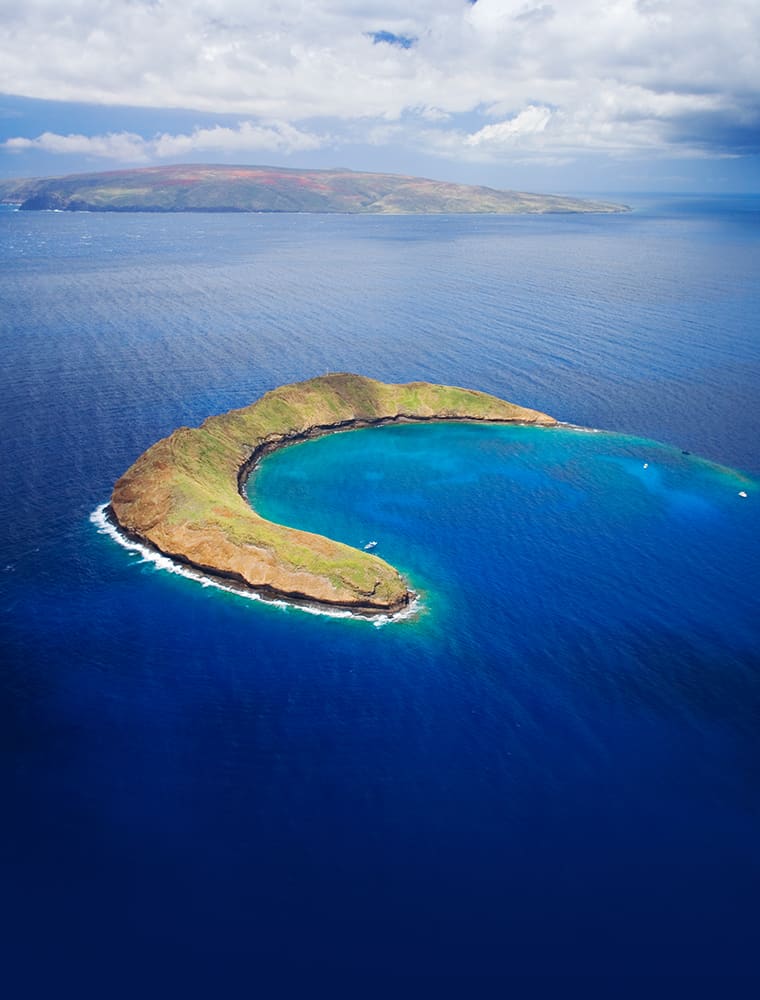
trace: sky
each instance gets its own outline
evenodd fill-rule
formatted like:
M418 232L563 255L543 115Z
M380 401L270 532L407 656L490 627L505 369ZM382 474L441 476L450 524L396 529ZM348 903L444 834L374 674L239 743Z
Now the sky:
M413 0L0 0L0 177L39 176L160 164L206 162L377 170L508 188L561 192L669 191L727 193L760 190L760 0Z

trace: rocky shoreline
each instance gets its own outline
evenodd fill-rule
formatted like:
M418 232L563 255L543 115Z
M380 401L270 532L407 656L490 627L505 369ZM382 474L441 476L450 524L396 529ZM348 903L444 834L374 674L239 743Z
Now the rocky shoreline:
M396 569L376 556L318 535L274 524L259 516L248 503L244 486L263 456L287 445L332 433L393 423L456 421L554 426L557 422L549 416L472 390L421 383L390 385L355 375L335 374L275 389L248 407L208 419L198 428L181 428L148 449L116 483L106 514L125 536L234 589L255 593L265 599L340 611L368 617L396 615L409 609L416 596Z
M284 447L335 433L397 424L416 423L444 423L448 422L467 423L485 423L504 424L505 420L472 417L446 416L425 417L408 414L401 414L393 417L380 418L372 420L360 419L345 421L338 424L319 425L297 433L279 436L258 446L247 461L242 464L238 473L238 490L242 498L248 502L246 491L247 481L265 456ZM535 421L513 421L507 421L514 425L536 425ZM550 423L542 423L541 426L561 426L557 420Z

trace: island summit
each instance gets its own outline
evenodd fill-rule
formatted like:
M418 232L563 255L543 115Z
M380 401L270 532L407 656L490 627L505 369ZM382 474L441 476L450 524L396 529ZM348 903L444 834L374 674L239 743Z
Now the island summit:
M627 211L627 206L555 195L534 194L439 181L410 176L335 169L300 169L260 166L194 165L148 167L52 177L0 180L0 202L26 210L113 212L172 212L418 214L493 213L499 214L600 213Z
M365 615L392 614L407 608L414 596L398 571L377 556L316 534L276 524L261 517L250 506L244 494L245 482L261 455L289 443L347 429L402 422L459 421L555 426L554 418L477 391L422 382L387 384L353 374L331 374L275 389L247 407L209 418L198 428L181 427L149 448L116 483L106 514L129 538L145 543L177 561L263 597L349 610Z

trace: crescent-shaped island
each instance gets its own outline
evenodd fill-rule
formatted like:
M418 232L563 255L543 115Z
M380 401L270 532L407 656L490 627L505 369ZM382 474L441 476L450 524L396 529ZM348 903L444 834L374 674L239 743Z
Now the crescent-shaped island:
M263 454L287 444L332 432L397 422L464 421L552 426L558 422L549 416L478 391L422 382L387 384L354 374L331 374L274 389L247 407L209 418L198 428L181 427L146 450L116 483L106 512L113 523L130 538L157 549L166 556L266 598L347 610L366 616L395 614L408 607L414 596L401 574L381 558L326 537L270 522L253 511L243 492L248 476Z

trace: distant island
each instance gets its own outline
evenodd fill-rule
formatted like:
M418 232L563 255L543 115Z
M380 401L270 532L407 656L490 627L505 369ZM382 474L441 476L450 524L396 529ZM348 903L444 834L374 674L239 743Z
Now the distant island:
M392 614L407 608L414 596L398 571L377 556L319 535L273 523L258 515L249 505L243 488L250 473L263 454L289 443L345 429L403 422L464 421L555 426L554 418L477 391L422 382L387 384L354 374L331 374L274 389L247 407L209 418L198 428L181 427L146 450L116 483L106 514L130 538L146 543L173 559L266 597L354 611L362 615Z
M0 180L0 203L26 210L90 211L97 212L190 212L411 214L487 213L508 214L585 213L613 213L629 210L623 205L561 196L533 194L431 180L409 176L351 171L346 169L306 170L262 166L178 165L68 175L59 177Z

